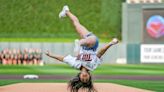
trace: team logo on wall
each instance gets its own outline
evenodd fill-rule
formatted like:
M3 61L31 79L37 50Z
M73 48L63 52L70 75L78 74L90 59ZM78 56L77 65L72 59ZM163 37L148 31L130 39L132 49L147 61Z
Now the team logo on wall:
M159 38L163 36L164 36L164 18L162 16L158 15L153 15L155 16L151 16L148 20L146 26L147 33L152 37L155 38Z

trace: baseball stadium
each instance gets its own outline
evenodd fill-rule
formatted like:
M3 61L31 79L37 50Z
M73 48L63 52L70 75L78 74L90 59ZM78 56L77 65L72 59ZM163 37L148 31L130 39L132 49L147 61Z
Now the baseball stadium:
M0 0L0 92L164 92L164 0Z

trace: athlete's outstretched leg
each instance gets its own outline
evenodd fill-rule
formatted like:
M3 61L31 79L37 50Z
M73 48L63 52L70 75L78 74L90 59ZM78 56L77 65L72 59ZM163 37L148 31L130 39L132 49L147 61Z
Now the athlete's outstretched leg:
M87 35L91 33L92 32L90 32L82 25L80 23L77 17L69 11L66 12L67 15L71 20L77 32L80 36L82 39L78 42L80 42L80 45L84 45L90 47L91 47L95 44L96 40L96 36L92 36L86 37Z
M80 23L77 17L72 13L70 11L68 7L69 6L64 6L63 9L59 14L59 18L63 17L68 16L72 22L77 32L80 36L82 38L79 42L80 45L84 45L88 47L93 47L95 45L96 41L96 36L89 34L92 32L90 32L82 25Z
M74 14L69 11L66 12L66 13L68 17L69 17L73 24L77 32L80 36L81 38L85 38L83 37L90 33L83 25L81 25L78 19Z
M48 51L44 53L46 54L46 55L50 57L58 60L62 62L63 62L64 56L59 55L55 55L51 53Z
M63 9L59 14L59 18L65 17L68 16L72 22L77 32L77 34L78 32L81 38L82 38L89 33L90 33L85 27L81 25L77 17L72 13L71 12L69 9L69 8L66 4L63 8Z
M103 56L104 54L108 49L109 48L113 45L117 44L118 42L118 41L115 37L113 40L104 46L98 51L97 56L97 57L101 58L102 54Z

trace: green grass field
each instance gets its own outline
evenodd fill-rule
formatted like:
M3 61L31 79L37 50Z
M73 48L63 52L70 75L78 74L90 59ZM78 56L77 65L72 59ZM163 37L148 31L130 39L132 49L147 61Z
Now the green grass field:
M72 0L0 0L0 38L5 38L8 40L7 38L11 39L18 38L20 39L23 38L67 38L74 39L78 37L73 26L68 18L62 19L58 19L58 15L64 4L65 5L66 4L70 6L71 11L77 15L80 20L81 23L89 29L89 30L97 35L102 39L111 39L112 37L116 37L121 38L121 3L126 0L85 0L87 1L81 0L76 1ZM39 41L34 39L33 39L35 41Z
M0 42L74 42L75 38L0 38ZM100 42L108 42L113 39L110 38L108 39L99 39Z
M96 75L155 75L164 76L164 69L163 64L161 65L141 65L143 64L137 65L112 65L104 64L106 65L102 65L99 67L94 71L92 73ZM65 75L66 74L74 75L79 71L72 68L65 64L56 64L58 65L53 65L37 66L21 66L15 65L17 66L9 65L6 66L0 65L0 74L50 74L52 75L61 74Z
M139 65L102 65L99 67L93 72L91 73L94 75L130 75L134 76L137 75L158 76L164 76L164 69L163 64L145 64L147 65L141 64L137 64ZM36 66L5 66L1 65L0 68L0 75L16 75L32 74L47 75L66 75L75 76L78 71L64 64L60 64L58 65L54 65ZM102 82L113 83L130 86L139 88L146 89L159 92L163 92L164 90L164 80L159 81L151 80L116 80L110 79L108 80L94 80L94 82ZM17 80L9 80L5 79L7 80L0 80L0 86L17 83L41 82L45 83L50 82L67 82L68 80L29 80L21 80L23 79Z

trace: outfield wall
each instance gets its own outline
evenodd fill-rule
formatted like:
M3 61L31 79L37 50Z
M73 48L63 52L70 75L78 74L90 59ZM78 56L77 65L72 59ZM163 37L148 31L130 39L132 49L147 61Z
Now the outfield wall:
M128 64L132 64L149 63L160 63L157 61L164 63L164 35L158 38L151 37L148 31L147 30L148 19L156 15L159 15L163 17L164 19L164 3L160 3L144 4L131 4L123 3L122 6L122 42L126 44L126 56L127 62ZM161 30L156 30L157 32L162 34L162 32L158 32ZM156 21L153 23L156 25L155 23L158 23L158 21ZM164 24L162 24L163 25L164 27ZM152 28L153 30L153 27ZM164 30L163 31L164 33ZM143 47L145 48L142 48ZM145 53L142 53L143 52ZM150 54L151 53L153 54Z
M13 49L13 48L18 49L22 50L21 51L25 49L26 48L38 48L42 50L42 52L44 52L48 50L52 52L53 53L59 54L62 55L66 55L70 54L73 55L73 53L74 43L44 43L28 42L1 42L0 45L0 51L6 48ZM107 51L103 57L104 64L105 63L111 63L113 64L118 62L119 63L125 63L127 62L122 62L126 56L125 55L125 45L121 43L119 43L119 44L112 47ZM43 61L46 63L56 63L58 62L53 62L54 60L50 58L49 58L43 54L42 57L43 55ZM106 43L100 43L100 45L98 49L104 45Z

